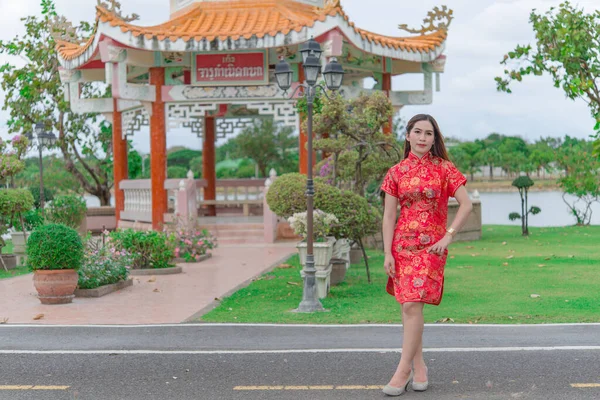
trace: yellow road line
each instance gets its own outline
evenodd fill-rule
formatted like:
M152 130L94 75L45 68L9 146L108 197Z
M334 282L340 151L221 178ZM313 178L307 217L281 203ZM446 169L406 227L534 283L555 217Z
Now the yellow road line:
M303 385L299 386L237 386L233 388L233 390L240 391L256 391L279 390L379 390L385 386L377 385L309 385Z
M0 385L0 390L66 390L70 388L70 386L53 386L33 385Z
M575 383L570 385L573 387L574 388L600 388L600 383Z

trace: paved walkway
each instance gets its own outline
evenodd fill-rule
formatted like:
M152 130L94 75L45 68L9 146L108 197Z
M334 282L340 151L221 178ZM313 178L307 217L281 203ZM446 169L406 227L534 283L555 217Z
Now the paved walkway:
M133 286L100 298L75 298L71 304L50 306L41 304L37 298L31 274L15 278L0 280L0 322L8 318L7 324L23 323L56 324L72 325L77 324L150 324L181 323L199 311L209 307L215 298L224 296L295 252L294 243L267 245L221 247L213 251L213 258L196 264L183 264L183 274L160 276L143 276L135 277ZM42 313L44 318L37 320L33 318Z

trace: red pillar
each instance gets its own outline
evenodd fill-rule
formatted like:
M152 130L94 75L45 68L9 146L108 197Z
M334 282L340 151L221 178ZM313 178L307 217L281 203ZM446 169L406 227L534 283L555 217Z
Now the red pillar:
M382 89L386 94L389 99L391 92L392 88L391 75L390 73L384 73L383 76ZM391 135L392 134L393 126L393 117L394 116L390 117L389 124L383 128L383 132L387 135Z
M151 155L151 182L152 204L152 226L154 230L162 230L164 222L164 215L168 210L167 192L164 187L166 176L166 138L165 107L162 98L161 92L165 82L165 72L163 68L150 68L150 84L155 86L156 90L156 100L152 106L152 113L150 125Z
M204 134L202 159L203 167L203 177L207 182L207 186L204 190L204 200L216 200L216 174L215 165L216 161L215 146L215 134L216 132L215 117L205 117L204 122ZM209 216L216 216L216 206L210 204L207 208Z
M120 216L124 209L125 204L124 191L118 188L121 181L128 179L128 155L127 142L123 135L122 118L122 114L118 110L118 102L116 98L112 101L114 106L113 117L112 146L113 146L113 175L115 191L115 209L117 224L120 220Z
M308 156L307 143L308 139L307 132L303 129L302 125L306 119L306 115L300 114L299 141L299 170L301 174L307 175L308 171ZM302 62L299 65L299 82L304 84L305 77ZM316 158L314 150L313 152L313 168L316 164Z

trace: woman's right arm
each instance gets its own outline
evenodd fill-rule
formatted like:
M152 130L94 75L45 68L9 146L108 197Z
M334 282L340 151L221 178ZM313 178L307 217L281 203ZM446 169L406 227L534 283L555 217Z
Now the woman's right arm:
M383 229L382 229L385 257L384 266L387 274L391 277L393 277L395 273L395 263L392 254L392 245L396 222L397 213L398 199L390 194L386 193L383 220Z

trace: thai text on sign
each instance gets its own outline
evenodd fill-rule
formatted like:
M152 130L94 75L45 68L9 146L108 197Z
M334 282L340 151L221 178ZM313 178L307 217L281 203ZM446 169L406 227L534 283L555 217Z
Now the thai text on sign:
M196 55L196 69L195 77L197 83L241 82L255 82L260 83L265 81L265 53L259 53L211 54L200 54Z

